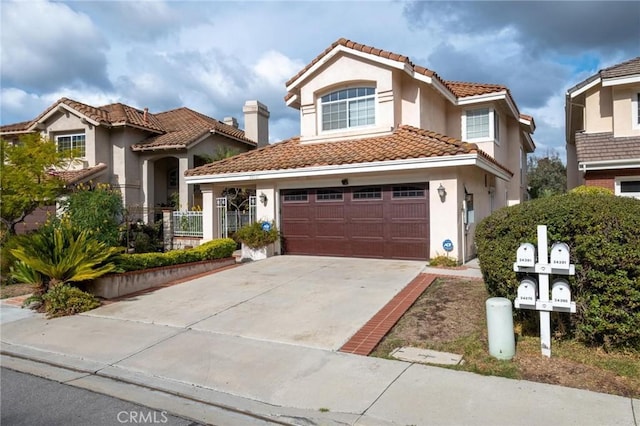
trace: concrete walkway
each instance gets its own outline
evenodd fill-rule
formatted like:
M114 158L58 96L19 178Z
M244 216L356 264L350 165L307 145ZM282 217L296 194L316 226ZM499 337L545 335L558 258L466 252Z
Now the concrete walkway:
M2 323L2 365L170 412L203 423L221 425L276 424L429 425L433 424L550 425L637 425L634 414L640 413L640 400L529 382L490 377L400 361L365 357L335 351L339 346L373 314L359 306L358 289L363 291L365 300L379 308L404 286L390 291L373 283L376 278L402 275L405 285L424 269L413 263L380 262L377 267L370 261L282 257L245 265L136 298L139 305L155 306L156 312L135 308L136 300L115 303L83 315L49 320L38 316ZM305 311L288 302L295 300L308 308L308 317L335 329L315 337L303 336L306 332ZM236 284L218 293L210 289L236 279ZM242 326L236 326L231 316L235 310ZM276 312L290 319L278 322ZM367 280L351 282L361 273ZM350 296L345 306L336 302ZM334 320L334 316L348 323L344 326ZM259 277L265 287L255 286ZM271 320L274 328L263 326ZM253 322L249 321L251 312L255 312ZM274 311L274 302L282 308Z

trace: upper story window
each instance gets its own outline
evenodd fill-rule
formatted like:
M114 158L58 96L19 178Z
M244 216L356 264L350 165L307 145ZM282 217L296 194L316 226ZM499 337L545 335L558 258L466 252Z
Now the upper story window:
M478 108L480 109L467 110L463 116L463 133L465 140L492 140L498 143L499 141L499 127L500 127L498 111L488 108Z
M59 152L70 150L78 150L78 157L84 157L86 154L86 143L85 134L76 134L72 135L57 136L56 138L57 148Z
M375 124L375 89L368 87L359 87L340 90L333 92L321 97L322 119L322 131L344 129Z

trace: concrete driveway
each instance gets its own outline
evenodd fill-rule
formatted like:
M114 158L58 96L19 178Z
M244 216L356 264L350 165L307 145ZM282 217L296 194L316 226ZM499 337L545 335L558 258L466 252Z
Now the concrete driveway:
M337 350L380 309L424 268L425 262L300 256L276 256L263 261L245 264L184 283L120 301L89 312L83 315L183 328L204 332L333 350Z

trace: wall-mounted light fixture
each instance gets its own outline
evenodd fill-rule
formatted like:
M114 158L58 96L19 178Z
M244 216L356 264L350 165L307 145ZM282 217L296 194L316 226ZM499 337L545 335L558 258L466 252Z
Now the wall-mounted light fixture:
M259 198L261 203L265 206L267 205L268 199L265 193L263 192L261 192Z
M438 194L441 199L442 203L443 202L445 201L446 193L447 195L445 187L441 183L437 189Z
M342 185L346 186L346 185L350 184L349 183L348 179L342 179L341 181Z

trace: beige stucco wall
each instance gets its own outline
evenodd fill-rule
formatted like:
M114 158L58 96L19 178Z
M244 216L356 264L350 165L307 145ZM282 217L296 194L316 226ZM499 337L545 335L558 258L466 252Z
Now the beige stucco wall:
M585 92L585 105L584 128L587 133L611 132L613 128L612 92L611 87L602 87L598 85Z
M426 129L450 136L447 132L447 124L449 120L460 120L457 116L447 117L447 101L431 87L422 83L420 94L420 122L417 127Z
M363 128L352 131L339 131L321 132L321 121L319 103L320 97L330 92L344 88L365 85L374 86L376 90L376 126L371 126L378 130L390 130L394 125L394 103L385 94L392 95L394 87L393 74L391 69L357 58L346 55L330 59L327 66L302 85L300 89L301 107L301 139L312 138L322 135L332 137L361 133Z
M640 127L637 123L633 123L634 113L632 106L634 105L633 101L640 92L640 85L625 85L612 87L613 119L613 125L614 137L640 136Z
M78 134L85 133L85 156L79 159L87 162L88 167L96 164L95 139L95 127L88 123L86 124L82 122L80 117L67 111L57 112L48 118L45 124L46 128L44 136L54 141L57 136ZM75 163L70 166L71 169L81 169L86 166L81 163Z

